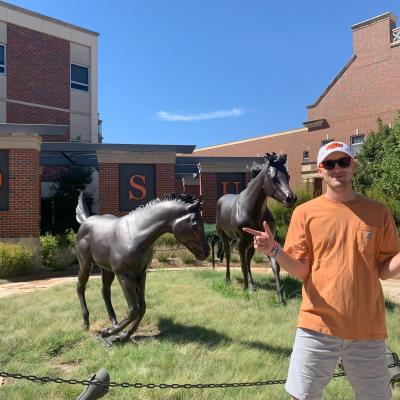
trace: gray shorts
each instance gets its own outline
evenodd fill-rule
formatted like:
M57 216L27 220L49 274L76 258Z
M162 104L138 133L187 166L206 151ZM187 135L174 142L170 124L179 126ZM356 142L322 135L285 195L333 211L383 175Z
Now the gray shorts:
M387 400L392 398L390 384L390 380L386 360L386 351L384 339L372 340L345 340L332 336L301 328L297 328L295 341L291 357L287 382L285 388L290 395L300 400L305 399L309 400L320 399L323 390L332 377L338 358L343 357L343 365L347 377L356 394L356 398L360 400L372 399Z

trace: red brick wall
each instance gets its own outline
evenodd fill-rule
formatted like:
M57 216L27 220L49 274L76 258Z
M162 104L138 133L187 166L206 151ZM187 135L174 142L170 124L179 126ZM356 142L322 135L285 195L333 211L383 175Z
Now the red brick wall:
M54 124L69 125L69 113L60 111L41 108L11 103L7 103L7 122L10 123L35 124ZM51 141L55 142L64 141L69 141L69 131L63 136L44 136L42 141Z
M127 214L127 211L119 211L119 164L113 163L99 163L99 212L101 215L106 214L110 214L118 216L122 216Z
M328 137L349 143L351 135L355 135L357 128L360 134L367 134L377 129L377 118L379 117L386 123L392 122L400 108L400 98L398 88L400 84L400 47L391 47L390 42L393 25L389 20L385 20L353 31L354 50L357 57L345 72L315 107L309 108L308 114L309 120L324 118L328 121L329 127L311 133L323 138ZM311 148L311 154L315 156L319 142L314 142Z
M22 27L8 23L7 28L7 95L9 99L66 109L70 108L70 45L69 41ZM14 123L69 124L69 112L56 111L37 107L17 104L7 102L7 122ZM44 140L69 140L69 133L63 138L44 138Z
M197 197L201 196L200 195L200 185L185 185L184 188L184 193L195 195Z
M203 209L202 213L203 217L203 221L207 223L215 223L216 210L217 194L217 177L216 173L212 173L202 172L200 175L200 193L202 197L203 201Z
M319 143L323 135L316 132L311 133L306 130L291 134L287 134L274 136L233 145L229 145L196 153L196 156L236 156L240 157L257 156L262 156L267 152L286 153L288 156L288 166L291 177L291 187L302 186L302 180L300 170L300 164L303 160L303 150L308 150L312 142ZM311 159L317 156L317 151L310 152Z
M155 164L156 172L156 197L161 197L165 194L174 193L175 191L175 164Z
M355 135L357 130L361 134L367 134L376 129L378 116L386 123L392 122L400 108L400 96L398 88L400 84L400 46L390 47L391 30L395 25L388 19L353 31L354 51L357 57L353 62L328 91L317 105L308 109L308 120L313 120L325 118L329 124L328 128L315 130L311 132L301 131L264 138L195 152L195 156L260 156L267 152L282 152L288 154L288 164L292 188L302 185L301 166L303 159L303 151L309 151L311 161L316 161L318 151L323 139L330 138L350 143L350 136ZM344 65L347 60L342 60ZM327 77L328 80L335 77Z
M27 237L40 237L40 182L39 159L39 152L32 149L9 149L9 210L0 210L0 237L6 238Z

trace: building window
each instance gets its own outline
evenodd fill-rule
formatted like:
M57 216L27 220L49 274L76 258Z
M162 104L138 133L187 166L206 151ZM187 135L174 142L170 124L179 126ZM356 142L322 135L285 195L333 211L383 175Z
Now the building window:
M305 163L310 161L309 152L310 151L303 151L303 162L305 162Z
M5 64L6 60L6 46L2 44L0 44L0 74L5 74L6 72L6 66Z
M334 141L336 139L325 139L321 140L321 147L329 143Z
M82 66L74 64L71 64L71 88L79 90L88 92L89 88L89 68L87 67Z
M356 155L361 149L365 141L365 135L356 135L350 137L350 144L351 150L353 155Z

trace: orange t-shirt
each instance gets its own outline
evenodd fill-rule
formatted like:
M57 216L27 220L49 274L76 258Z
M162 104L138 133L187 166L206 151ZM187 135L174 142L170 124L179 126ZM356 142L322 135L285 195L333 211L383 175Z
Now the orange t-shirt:
M310 259L311 271L303 284L301 305L298 322L298 327L304 328L346 339L375 339L387 337L384 301L381 285L378 276L378 266L395 255L400 251L399 236L392 216L386 206L361 196L355 200L347 202L339 202L329 199L323 195L299 206L294 210L285 243L285 250L296 259Z

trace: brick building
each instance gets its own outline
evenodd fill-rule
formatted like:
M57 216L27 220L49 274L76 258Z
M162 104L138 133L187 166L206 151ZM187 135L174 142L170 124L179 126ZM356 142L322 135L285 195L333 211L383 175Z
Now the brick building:
M316 160L319 147L327 141L338 140L348 143L356 154L369 132L376 130L378 117L386 123L392 123L396 115L400 110L400 93L398 89L400 82L400 28L396 28L396 17L390 12L351 26L353 37L353 55L316 101L307 107L309 119L303 123L304 127L288 131L194 150L195 156L217 156L221 157L258 156L266 152L288 153L288 168L292 179L291 186L298 186L316 177Z
M76 141L98 143L98 33L79 27L0 1L0 123L39 124L49 124L64 125L68 128L63 136L44 136L44 141Z
M98 201L97 212L123 215L152 198L171 192L185 192L203 196L205 202L204 217L207 222L214 222L216 201L224 193L237 193L245 187L250 178L247 166L267 152L287 153L292 187L300 186L305 182L318 182L316 171L317 150L324 142L336 139L349 143L356 154L368 133L375 129L377 117L390 124L400 109L400 95L396 89L400 80L400 28L396 28L396 17L390 12L352 26L354 54L321 95L308 109L308 120L297 129L194 150L194 146L164 145L121 145L100 143L98 112L98 33L79 27L0 1L0 235L1 239L28 238L39 239L42 199L49 195L48 184L61 172L72 166L94 166L93 181Z

